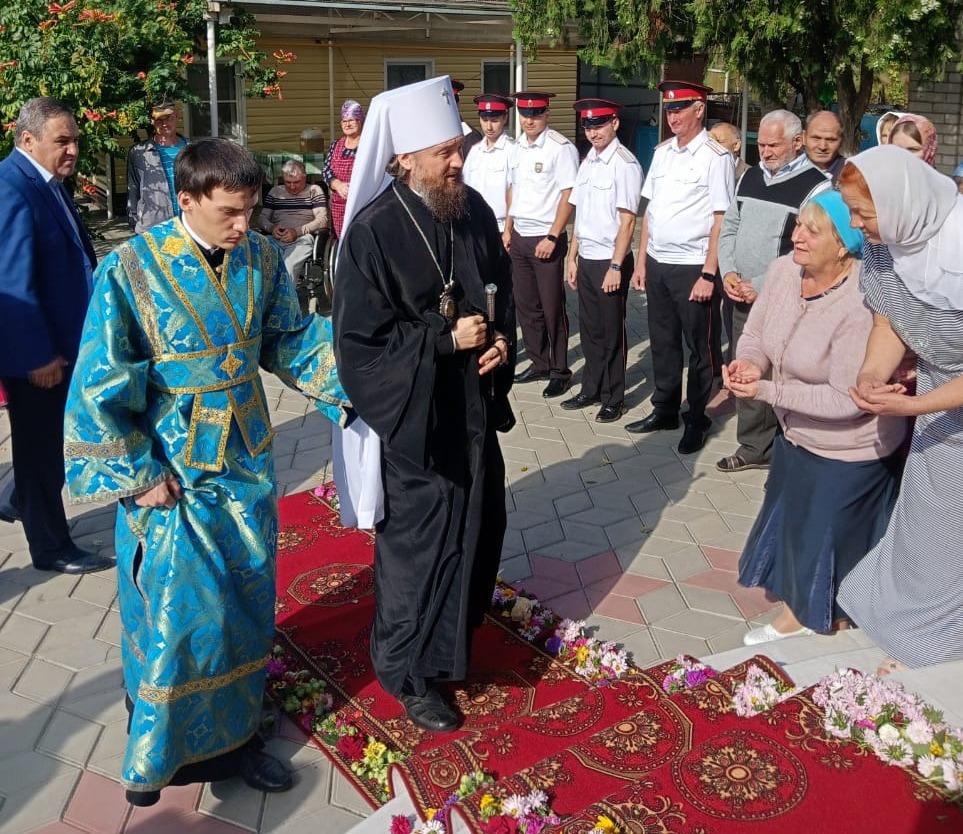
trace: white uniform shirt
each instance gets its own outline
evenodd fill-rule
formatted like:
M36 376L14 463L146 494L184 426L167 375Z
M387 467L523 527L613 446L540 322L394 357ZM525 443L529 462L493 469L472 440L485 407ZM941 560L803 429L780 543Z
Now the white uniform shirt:
M498 222L499 231L504 231L507 208L507 190L509 186L509 164L513 143L504 131L490 148L486 137L470 149L463 168L463 175L466 184L479 192L493 211Z
M599 154L593 146L580 166L576 182L568 201L576 207L575 234L578 241L578 255L589 260L612 259L619 226L619 208L637 215L642 183L642 168L632 153L616 138Z
M683 148L679 148L677 136L657 146L642 191L642 196L650 200L646 212L648 231L647 253L662 264L702 264L707 253L714 212L726 212L734 193L734 169L730 153L704 130Z
M510 214L513 218L515 231L522 237L544 236L548 234L555 219L561 192L574 186L579 166L578 154L575 145L555 130L547 128L531 144L523 134L514 145L510 160L509 179L512 189Z

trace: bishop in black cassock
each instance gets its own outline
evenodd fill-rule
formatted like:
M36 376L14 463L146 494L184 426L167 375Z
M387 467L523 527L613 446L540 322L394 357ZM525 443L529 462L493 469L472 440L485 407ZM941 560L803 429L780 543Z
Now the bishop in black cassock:
M494 588L506 523L503 460L495 432L514 423L507 397L513 378L514 350L508 349L508 360L486 375L479 374L479 350L454 350L452 323L439 312L439 300L450 271L457 317L486 313L485 284L497 285L492 331L512 337L515 332L510 266L493 213L478 193L468 188L467 215L449 222L439 222L413 189L397 181L357 215L349 227L339 255L334 303L337 362L341 381L361 419L381 437L383 453L384 517L378 526L375 548L376 616L370 643L374 670L384 690L401 699L413 720L430 729L454 729L432 718L422 721L407 699L438 698L432 682L463 679L468 665L473 629L480 625Z

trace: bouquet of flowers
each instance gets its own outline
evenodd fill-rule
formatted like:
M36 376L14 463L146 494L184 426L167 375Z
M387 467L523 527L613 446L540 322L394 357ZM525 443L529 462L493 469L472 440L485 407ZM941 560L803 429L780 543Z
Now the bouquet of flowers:
M426 821L416 827L413 818L403 815L394 815L391 821L390 834L444 834L445 830L444 821L448 809L457 802L483 788L491 787L492 781L487 775L480 771L475 771L461 776L458 788L446 800L440 809L428 808L425 812Z
M754 664L748 668L745 681L738 684L733 694L733 705L737 715L741 717L748 717L770 710L777 704L791 697L801 691L799 687L791 687L769 675L760 667Z
M522 591L518 591L500 580L496 585L493 595L492 606L504 618L512 622L516 627L520 636L529 642L534 642L551 634L559 618L551 611L541 604L537 598Z
M275 645L267 664L267 690L281 706L282 710L300 724L309 732L314 732L317 723L329 713L333 706L333 697L326 689L325 684L322 680L310 676L306 670L294 668L281 646Z
M662 683L662 689L670 695L683 690L694 687L706 680L717 676L716 670L699 662L691 660L680 653Z
M914 694L907 693L899 683L852 670L841 670L820 680L813 693L813 701L825 711L824 728L830 736L852 740L869 749L885 762L916 770L923 779L946 791L958 801L963 800L963 730L947 727L942 714Z
M513 794L500 799L489 793L483 795L480 802L480 807L485 834L538 834L547 826L559 825L561 819L550 811L548 797L543 791L536 790L526 795Z
M546 642L546 651L557 656L561 661L573 663L577 673L600 685L604 685L623 676L628 669L629 662L626 650L617 648L615 643L596 640L585 635L585 622L565 619L558 624L553 635Z

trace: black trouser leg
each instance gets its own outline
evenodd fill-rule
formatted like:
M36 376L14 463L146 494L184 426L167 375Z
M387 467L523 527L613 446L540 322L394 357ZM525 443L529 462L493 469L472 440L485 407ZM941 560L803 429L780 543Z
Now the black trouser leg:
M517 316L526 350L536 371L550 371L552 377L567 379L571 374L567 361L568 325L564 284L564 266L567 249L567 235L560 235L551 258L544 260L534 257L535 247L544 237L522 237L513 232L511 247L513 270L513 289Z
M63 422L69 379L50 389L38 388L25 379L5 378L2 383L8 392L13 464L18 505L33 564L36 568L47 569L73 546L61 495L64 483Z
M611 260L589 260L579 257L578 268L578 287L581 341L585 362L582 378L581 394L592 398L600 397L602 405L619 406L623 404L625 387L626 343L625 316L629 284L634 267L634 259L629 253L622 264L619 291L606 294L602 289L602 283L608 272Z
M778 423L772 407L763 401L736 398L735 403L737 418L737 438L740 444L737 454L750 463L764 463L770 460ZM751 308L751 304L733 304L733 339L737 347ZM764 378L771 378L768 372Z

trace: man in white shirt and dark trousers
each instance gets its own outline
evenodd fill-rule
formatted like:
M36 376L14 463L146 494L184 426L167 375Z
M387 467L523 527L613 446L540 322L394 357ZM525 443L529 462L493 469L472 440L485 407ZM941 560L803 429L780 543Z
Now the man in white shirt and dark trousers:
M495 214L500 232L504 232L507 211L509 160L514 143L505 132L510 108L514 106L514 101L508 97L494 94L484 94L475 97L483 139L472 146L466 157L463 170L463 177L466 184L480 193Z
M563 282L567 240L566 226L572 211L569 196L576 179L579 163L576 147L557 131L548 128L550 99L554 93L530 91L513 92L524 134L514 145L510 167L510 199L503 240L511 255L516 312L530 366L514 378L517 383L549 379L542 395L548 398L561 396L569 388L571 377L567 356L568 326Z
M626 426L626 430L637 434L677 428L681 406L684 354L683 337L689 352L685 430L677 450L686 455L702 449L711 422L704 414L712 389L712 328L717 326L710 309L718 266L718 241L723 217L734 193L734 170L728 150L710 137L703 124L709 87L687 82L663 81L659 86L673 138L658 145L641 194L649 201L643 219L640 248L646 250L632 277L633 287L646 292L650 346L654 374L653 411L649 416Z
M575 234L569 253L568 283L578 291L581 346L585 358L580 393L560 404L563 409L576 410L601 402L596 421L605 423L617 421L622 416L625 386L626 339L625 326L626 300L634 263L631 244L635 228L642 182L642 169L635 157L617 139L619 105L600 99L583 99L574 103L587 138L592 146L582 163L569 202L576 207Z

